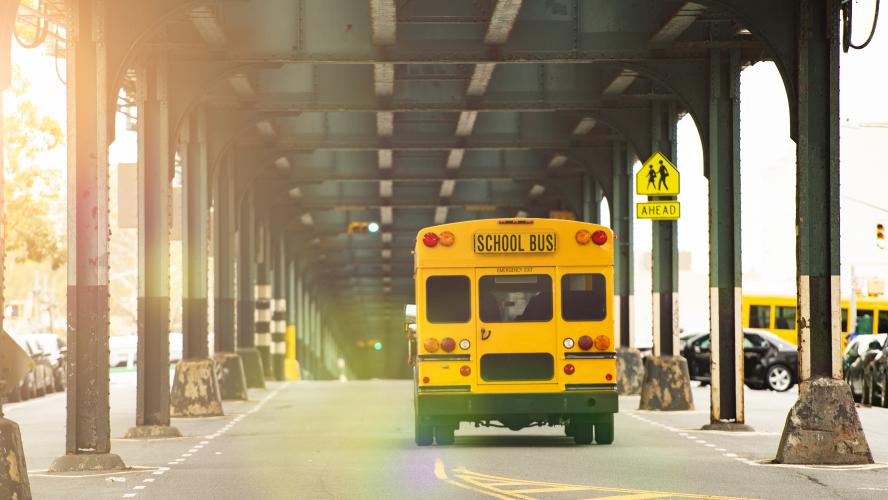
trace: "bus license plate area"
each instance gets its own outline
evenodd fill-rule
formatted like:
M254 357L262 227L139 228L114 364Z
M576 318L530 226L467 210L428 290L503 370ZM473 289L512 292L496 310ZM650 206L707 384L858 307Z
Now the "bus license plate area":
M556 233L549 231L537 231L535 232L513 232L509 233L499 232L482 232L474 234L473 246L475 254L496 254L555 253L557 245Z

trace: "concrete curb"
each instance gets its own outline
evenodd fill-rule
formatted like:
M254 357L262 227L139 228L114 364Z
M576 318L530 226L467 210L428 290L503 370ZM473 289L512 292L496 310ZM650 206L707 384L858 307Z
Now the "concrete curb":
M93 471L96 472L103 471L126 470L127 468L123 461L118 455L110 453L80 453L64 455L54 460L50 466L48 471L52 473L79 472Z
M167 425L144 425L131 427L124 436L124 439L165 439L183 437L179 430L175 427Z

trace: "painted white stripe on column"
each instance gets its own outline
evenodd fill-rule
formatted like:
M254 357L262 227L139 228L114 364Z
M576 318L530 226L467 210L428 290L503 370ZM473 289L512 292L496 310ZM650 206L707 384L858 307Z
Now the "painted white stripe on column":
M811 312L810 309L810 280L808 275L800 275L798 284L799 306L799 357L801 362L800 369L800 380L803 381L810 379L811 373L810 331Z
M287 307L286 303L286 299L282 299L278 298L280 299L275 299L276 304L275 309L278 311L286 311Z
M255 293L255 297L258 299L271 299L271 285L255 285L254 289Z
M659 292L652 292L652 323L653 345L653 355L658 358L661 354L660 347L660 319Z
M739 424L745 422L744 380L745 378L745 362L743 346L744 344L744 337L742 323L742 289L739 287L734 287L734 319L736 368L738 367L735 383L736 405L736 420Z
M270 309L254 309L254 322L270 322L272 318L272 313Z
M710 365L711 377L710 375L711 417L712 421L721 421L720 394L720 364L719 317L719 297L718 288L710 287L710 345L711 361Z
M841 331L841 299L840 276L831 276L831 337L832 379L843 380L843 369L841 343L842 332Z
M261 346L263 347L270 346L271 342L271 333L256 333L255 336L255 342L256 346Z
M270 353L278 355L286 355L286 342L272 342L270 348Z
M679 322L679 302L678 293L672 291L672 342L673 356L680 356L679 347L680 338L679 331L680 333Z
M628 295L629 307L629 312L628 316L629 326L629 345L626 347L634 348L636 345L635 339L634 302L634 295Z
M613 297L613 302L612 315L614 319L614 335L615 343L616 347L629 347L621 345L621 316L620 299L620 295L616 294Z
M280 320L276 321L272 321L272 333L285 333L286 331L286 321L284 320Z

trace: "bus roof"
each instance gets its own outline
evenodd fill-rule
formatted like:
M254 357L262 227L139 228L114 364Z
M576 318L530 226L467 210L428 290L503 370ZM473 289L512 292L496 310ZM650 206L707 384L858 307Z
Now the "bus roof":
M502 219L484 219L452 223L428 227L419 231L415 245L415 266L421 268L528 266L613 265L614 234L609 228L597 224L557 219L528 218ZM600 245L590 242L583 244L577 243L576 234L581 231L587 231L590 235L601 230L606 236L606 241ZM424 235L433 233L438 242L430 247L423 242ZM452 244L448 246L442 244L441 234L448 232L453 236ZM521 235L521 240L507 241L496 241L504 235ZM501 242L512 247L505 249L493 246ZM484 237L489 246L484 248Z

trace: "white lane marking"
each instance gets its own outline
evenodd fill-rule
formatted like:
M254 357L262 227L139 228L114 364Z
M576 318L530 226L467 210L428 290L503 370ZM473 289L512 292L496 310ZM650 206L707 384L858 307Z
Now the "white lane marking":
M153 478L147 478L142 481L146 483L151 483L155 481L155 479Z
M222 455L222 452L220 451L215 452L216 455Z
M209 441L202 441L201 440L200 445L205 445L209 444Z
M185 453L180 456L186 458L193 456L192 455L191 453L190 453Z
M127 493L122 496L122 498L132 498L136 496L136 493Z
M724 456L727 457L732 458L736 458L738 455L734 453L725 453Z
M136 485L138 486L134 486L133 490L142 490L146 488L146 486L144 485Z

